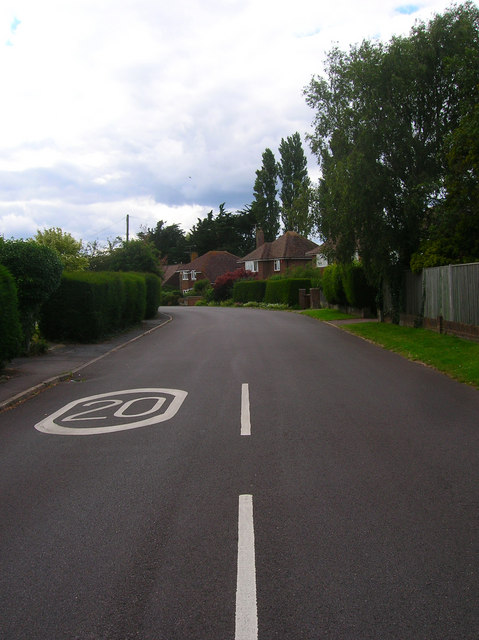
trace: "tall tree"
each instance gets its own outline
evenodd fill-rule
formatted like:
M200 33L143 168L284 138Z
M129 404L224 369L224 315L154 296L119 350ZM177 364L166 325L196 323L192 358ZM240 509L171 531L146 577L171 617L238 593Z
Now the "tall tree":
M285 230L292 230L308 236L312 228L312 221L309 211L309 201L310 181L307 168L307 159L301 141L300 135L297 131L291 136L282 139L279 147L280 159L278 166L278 175L281 182L280 196L281 200L281 216Z
M262 156L262 168L256 171L256 178L253 191L255 198L251 205L251 210L256 220L257 225L263 230L265 241L274 241L278 234L280 227L280 206L277 197L278 191L277 187L278 175L278 167L273 152L267 147Z
M64 269L69 270L84 270L88 268L89 261L83 251L82 240L78 241L69 233L57 228L44 229L43 231L38 230L35 237L35 241L39 244L46 246L56 251L63 265Z
M448 166L445 145L448 135L458 127L463 116L478 102L479 52L479 10L470 1L463 5L453 7L427 24L418 23L407 37L396 37L386 44L366 42L350 48L349 53L334 49L329 53L326 66L327 79L313 78L305 92L308 104L315 109L314 133L310 137L311 149L317 154L323 173L316 195L316 214L319 231L336 247L336 257L341 260L349 259L358 249L371 281L379 284L384 277L399 291L400 276L435 220L434 213L445 197ZM399 298L395 297L395 310L399 305Z
M242 211L235 214L225 209L225 202L219 205L219 214L215 216L212 210L202 219L198 219L197 223L193 226L187 238L188 245L200 255L212 250L225 250L235 255L242 256L250 252L254 247L254 232L255 222L251 210Z
M164 221L160 220L153 229L148 228L143 230L138 233L138 237L152 243L160 253L161 258L166 259L169 264L177 264L184 263L189 261L189 251L185 234L177 223L166 225Z

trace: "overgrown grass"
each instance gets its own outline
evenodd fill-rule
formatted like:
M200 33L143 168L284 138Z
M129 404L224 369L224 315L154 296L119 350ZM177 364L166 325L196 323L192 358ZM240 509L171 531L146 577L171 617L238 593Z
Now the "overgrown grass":
M321 309L310 309L302 311L302 314L324 321L328 321L349 319L353 319L358 316L353 316L334 309L323 308Z
M409 328L385 323L360 323L356 324L345 325L341 328L371 341L412 360L422 362L459 381L479 388L479 344L475 342L448 335L439 334L430 330Z

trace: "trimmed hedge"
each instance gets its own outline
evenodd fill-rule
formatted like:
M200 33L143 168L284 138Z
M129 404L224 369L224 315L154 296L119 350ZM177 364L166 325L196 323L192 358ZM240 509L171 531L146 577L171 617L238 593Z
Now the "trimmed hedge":
M330 265L324 270L321 283L322 289L328 303L336 305L349 306L360 309L365 308L373 309L375 306L375 297L376 291L367 282L362 264L357 262L346 264L336 264Z
M358 262L342 265L341 274L342 272L342 283L347 302L351 306L357 308L373 308L375 305L375 297L376 293L375 289L368 284L362 264Z
M322 275L322 279L321 283L322 289L328 303L339 305L346 305L347 301L343 286L342 275L342 270L340 264L332 264L325 268Z
M265 296L266 284L266 280L242 280L235 282L233 288L233 298L234 302L242 303L253 302L263 302Z
M144 319L147 305L147 287L144 274L119 272L83 272L64 272L59 288L43 306L41 311L40 330L47 339L56 340L69 340L81 342L93 342Z
M304 278L286 278L288 279L272 280L268 280L266 284L265 296L264 301L268 304L284 304L290 306L295 306L299 304L299 289L304 289L308 292L311 286L311 280Z
M19 355L21 347L22 334L19 316L18 305L17 290L14 279L6 267L0 265L0 307L1 311L0 316L0 370L6 362Z
M156 318L161 301L161 279L157 276L151 273L144 273L143 275L145 280L146 288L146 302L145 319Z

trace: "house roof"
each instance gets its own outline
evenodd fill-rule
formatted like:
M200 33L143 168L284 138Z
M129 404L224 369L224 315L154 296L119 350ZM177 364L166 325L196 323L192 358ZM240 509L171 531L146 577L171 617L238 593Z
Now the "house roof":
M263 261L267 260L280 259L307 258L307 252L316 249L318 245L306 238L293 231L287 231L286 233L274 241L265 243L240 260L243 262L253 260Z
M189 271L193 270L197 272L201 272L210 282L214 282L218 276L228 272L233 271L239 267L240 258L226 251L210 251L187 264L177 266L177 271Z
M181 264L179 265L163 265L163 284L167 284L169 280L173 278L178 271L181 270L182 265Z

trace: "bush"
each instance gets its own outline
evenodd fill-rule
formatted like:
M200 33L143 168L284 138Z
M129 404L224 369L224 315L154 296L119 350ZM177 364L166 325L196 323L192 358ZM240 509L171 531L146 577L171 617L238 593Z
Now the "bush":
M266 287L266 280L237 280L233 286L233 300L239 303L258 302L262 302L264 299Z
M40 245L33 241L13 240L6 241L0 238L0 263L6 267L14 278L17 289L19 315L23 336L23 352L28 353L30 342L38 320L41 306L59 286L63 268L60 260L56 252L48 247Z
M351 306L357 308L374 308L376 290L368 284L362 264L358 262L345 265L342 265L341 271L343 288L347 302Z
M311 287L311 283L310 279L291 278L292 279L269 280L267 281L264 301L268 304L281 304L291 306L296 306L299 302L299 289L306 289L307 292Z
M0 316L0 370L5 363L19 354L21 346L22 335L19 317L17 291L14 279L8 270L4 266L0 265L0 307L1 311Z
M162 306L178 306L180 297L182 299L182 294L180 290L166 290L162 288L160 302Z
M325 268L323 272L321 286L326 299L330 304L343 305L347 303L346 297L343 286L341 265L337 264L333 264Z
M238 280L250 278L253 274L242 267L230 272L228 272L218 277L215 281L213 288L213 299L218 302L219 301L226 300L232 297L234 283Z
M160 306L161 296L161 279L157 276L150 273L145 273L143 274L146 286L146 302L145 319L155 318L158 312L158 307Z
M62 277L60 287L42 308L40 324L40 328L44 336L52 340L70 340L82 342L96 341L114 332L141 321L145 316L146 309L147 289L144 274L116 272L65 272Z

